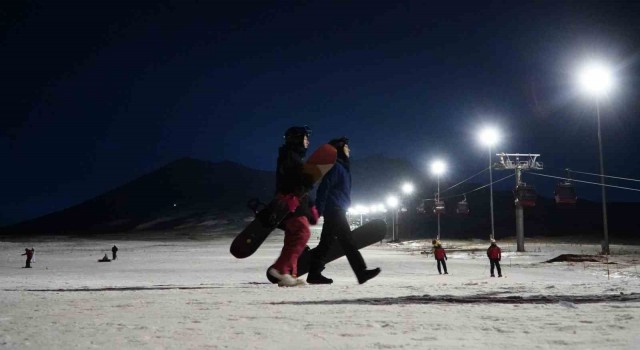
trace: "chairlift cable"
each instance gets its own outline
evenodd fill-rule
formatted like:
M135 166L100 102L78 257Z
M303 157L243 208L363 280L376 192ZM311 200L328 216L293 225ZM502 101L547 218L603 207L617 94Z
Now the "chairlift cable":
M640 192L640 189L632 188L625 187L612 185L604 184L593 182L586 181L573 179L569 179L562 177L555 176L538 173L532 172L528 173L528 174L541 176L559 179L564 180L569 180L573 182L578 182L596 185L601 186L610 187L627 190Z
M445 192L467 181L489 170L489 166L481 171L470 177L440 192L441 193Z
M571 173L582 174L596 176L600 177L601 176L603 177L616 179L629 181L640 182L640 179L627 178L623 177L614 176L606 175L602 175L594 173L585 172L573 170L569 168L564 168L566 169L560 169L563 171L568 171ZM553 168L545 167L549 170L553 169L554 170L561 170L557 168ZM572 179L565 179L571 181L575 181Z
M442 200L454 198L467 195L468 194L479 190L504 180L513 176L515 176L515 174L510 174L498 180L494 181L492 183L481 186L477 188L460 194L448 196L446 197L440 197L440 200ZM429 199L424 199L427 200L435 200L435 198L427 198Z

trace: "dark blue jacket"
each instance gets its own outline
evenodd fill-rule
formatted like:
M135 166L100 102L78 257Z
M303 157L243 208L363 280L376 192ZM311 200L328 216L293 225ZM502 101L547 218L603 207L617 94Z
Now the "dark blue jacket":
M351 204L350 191L351 193L351 174L349 168L343 164L343 160L339 159L328 173L323 178L318 188L316 195L316 206L320 215L322 215L326 212L335 209L348 210Z

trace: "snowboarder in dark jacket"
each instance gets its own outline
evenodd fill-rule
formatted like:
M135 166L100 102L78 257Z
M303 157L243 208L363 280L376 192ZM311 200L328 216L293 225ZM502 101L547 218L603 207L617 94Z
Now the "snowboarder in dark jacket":
M487 255L490 261L490 276L495 277L494 271L494 267L497 268L498 277L502 277L500 264L501 256L501 249L497 245L495 239L491 239L491 244L487 251Z
M307 282L311 284L331 284L333 280L322 275L326 263L325 259L332 245L337 240L345 253L346 257L360 284L364 283L380 273L380 268L368 269L366 264L353 239L345 211L350 207L351 178L349 157L350 153L349 142L348 138L342 137L328 142L337 149L337 162L333 167L323 178L318 188L316 196L316 202L319 214L325 217L319 244L313 251Z
M33 256L34 250L26 248L25 249L25 253L21 254L23 256L27 255L26 256L26 263L25 268L31 268L31 261Z
M446 252L442 245L438 240L434 247L434 255L435 259L437 262L437 268L439 273L442 274L441 266L442 264L442 269L444 270L444 274L448 274L447 269L446 263L447 257Z
M279 226L285 231L284 244L280 256L267 273L279 280L278 286L293 286L304 284L303 280L297 279L297 259L303 251L310 237L310 224L317 223L318 215L314 204L306 194L313 188L313 179L303 173L304 158L309 144L309 138L311 131L307 126L302 127L291 127L284 133L285 143L279 149L276 174L276 187L277 197L287 205L292 212Z
M117 256L117 252L118 250L117 246L114 245L111 250L112 252L112 260L116 260Z

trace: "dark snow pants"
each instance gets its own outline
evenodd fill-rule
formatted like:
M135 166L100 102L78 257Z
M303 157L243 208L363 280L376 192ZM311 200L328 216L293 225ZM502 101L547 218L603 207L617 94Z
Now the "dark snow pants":
M439 273L442 274L441 267L441 263L443 268L445 273L447 273L447 269L445 259L436 259L437 261L437 268Z
M496 269L497 268L498 275L501 277L502 276L501 271L500 263L498 262L501 260L497 259L490 259L490 273L493 278L494 276L494 265Z
M342 248L353 271L357 275L362 271L366 269L366 264L353 239L345 211L340 209L332 209L324 213L324 221L319 244L313 251L311 259L310 272L319 272L323 270L326 263L326 257L332 245L337 242Z

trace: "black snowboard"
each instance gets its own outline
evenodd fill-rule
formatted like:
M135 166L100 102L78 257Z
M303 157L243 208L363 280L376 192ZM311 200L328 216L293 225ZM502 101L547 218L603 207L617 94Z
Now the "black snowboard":
M356 244L357 249L361 249L383 240L386 234L386 224L384 220L376 219L352 231L353 240ZM314 249L310 249L308 245L298 259L297 266L298 276L301 276L309 272L311 259L311 255ZM331 262L338 259L344 255L343 250L338 241L334 239L334 241L327 255L327 263ZM267 269L266 275L270 282L277 284L278 280L268 274L268 271L272 266Z
M260 246L269 235L290 213L288 206L283 202L275 198L263 209L258 212L254 220L236 236L230 247L230 253L235 257L240 259L245 258L253 254ZM310 178L314 184L320 180L335 164L337 157L337 149L328 144L324 144L317 149L308 159L304 165L303 173ZM302 194L303 197L308 194Z

